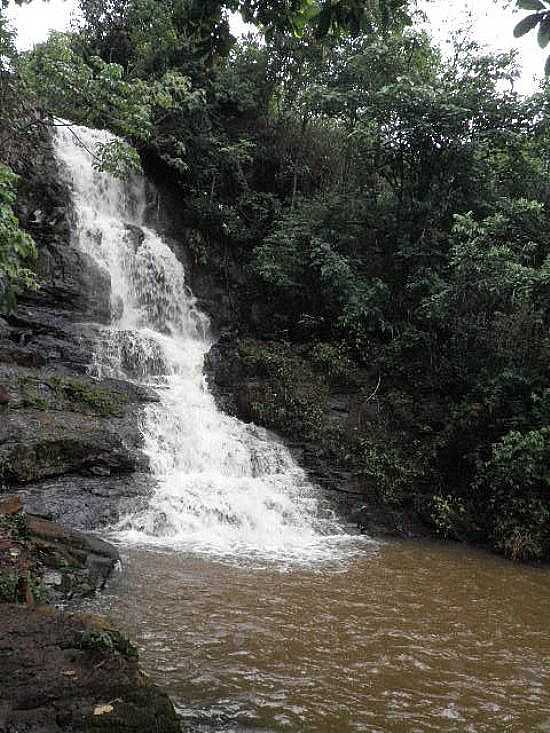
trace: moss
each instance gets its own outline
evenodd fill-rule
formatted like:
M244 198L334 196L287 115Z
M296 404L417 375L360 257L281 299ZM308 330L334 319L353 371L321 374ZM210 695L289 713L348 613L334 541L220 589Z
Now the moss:
M99 387L87 382L72 378L61 378L55 377L49 383L57 394L65 399L75 408L83 406L96 414L103 416L120 416L128 400L127 395Z
M112 629L88 629L82 633L79 643L80 648L85 650L97 652L107 652L118 653L126 657L137 657L138 653L136 648L124 634Z
M18 381L21 394L22 407L40 410L69 410L82 413L90 413L105 417L122 415L124 408L129 400L125 394L97 386L92 382L70 377L55 377L44 380L40 380L30 377L20 377Z
M252 420L267 427L276 429L288 434L298 434L308 439L320 439L326 428L325 412L329 391L329 386L326 379L314 371L306 358L301 354L294 352L291 346L284 342L261 343L247 340L240 343L239 352L246 372L251 375L260 375L265 381L249 389L248 404Z
M25 516L21 511L12 515L0 515L0 533L5 536L7 536L16 541L21 542L27 541L30 537L29 531Z
M16 570L9 569L0 571L0 603L15 603L18 599L18 590L20 578Z

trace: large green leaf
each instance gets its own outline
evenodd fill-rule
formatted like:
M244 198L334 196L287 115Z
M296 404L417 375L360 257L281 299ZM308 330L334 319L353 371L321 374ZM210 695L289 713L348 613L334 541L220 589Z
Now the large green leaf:
M538 42L541 48L545 48L550 41L550 15L546 15L540 24L538 34Z
M541 0L518 0L517 5L518 8L526 10L532 10L537 11L544 10L545 6Z
M518 23L514 29L514 36L517 38L521 37L530 31L541 21L542 17L540 14L532 14L527 16Z

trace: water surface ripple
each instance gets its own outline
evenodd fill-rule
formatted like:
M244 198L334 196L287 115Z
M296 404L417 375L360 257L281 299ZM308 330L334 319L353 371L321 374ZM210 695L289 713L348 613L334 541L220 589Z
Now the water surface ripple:
M362 547L362 552L341 563L304 565L220 562L189 555L127 547L126 568L99 602L139 642L144 667L171 695L190 731L315 731L321 733L355 731L550 731L550 570L517 566L483 553L454 546L394 542Z

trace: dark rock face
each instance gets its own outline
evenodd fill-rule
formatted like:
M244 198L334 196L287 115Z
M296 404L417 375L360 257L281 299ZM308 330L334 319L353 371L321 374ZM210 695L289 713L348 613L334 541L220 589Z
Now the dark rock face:
M235 326L240 320L242 308L241 298L236 289L244 289L246 284L240 263L234 260L229 251L223 251L216 242L207 241L204 234L196 227L182 199L181 190L175 181L171 180L170 169L165 166L154 151L143 150L142 161L146 174L155 187L151 197L155 201L149 211L149 223L161 233L185 267L187 283L197 298L199 308L210 317L213 329L217 333Z
M142 498L149 495L151 482L147 474L148 461L141 451L140 413L143 403L159 399L157 395L147 389L119 380L98 380L71 371L67 364L53 362L40 368L22 367L16 364L0 364L0 382L9 386L10 401L0 407L0 479L8 490L17 488L30 511L54 517L70 526L91 529L117 520L121 511L127 511Z
M348 466L337 462L330 450L326 450L321 440L304 438L294 431L271 425L268 417L260 422L267 428L276 430L297 461L308 473L311 481L332 500L338 513L350 523L350 528L373 535L426 536L426 530L417 517L401 512L382 504L377 497L375 488L366 485L359 472L353 469L353 464ZM262 368L252 372L249 365L245 365L240 349L242 342L235 332L225 332L212 347L205 360L205 370L210 388L220 409L245 421L257 419L254 409L260 403L265 407L264 396L279 390ZM336 436L344 436L352 434L357 425L370 418L359 388L343 390L343 385L325 383L327 390L321 412L322 428L329 432L332 427L337 428ZM255 342L261 352L263 342ZM264 408L263 415L270 415Z
M101 271L87 254L74 247L71 240L71 230L74 223L70 193L59 170L54 156L50 132L47 126L40 124L21 145L20 149L14 149L8 162L21 178L18 188L16 211L23 227L31 234L38 246L37 272L40 283L40 290L21 295L19 303L25 302L43 310L47 319L49 309L82 313L99 322L108 322L110 316L109 287L109 275ZM25 143L33 147L25 149Z
M109 322L111 315L109 275L98 268L87 254L79 250L71 240L73 217L70 193L56 164L50 136L46 128L41 125L34 134L34 148L13 153L11 162L21 177L17 202L17 213L23 225L35 239L39 254L37 267L40 289L19 294L17 308L0 318L0 491L18 489L26 505L74 527L93 528L116 520L123 505L125 511L151 491L146 476L149 465L141 451L140 413L143 402L159 400L154 392L119 380L97 380L88 375L99 327L92 324Z
M63 523L67 526L89 531L116 523L121 515L144 508L153 490L154 486L148 473L134 473L107 477L69 475L32 483L31 485L18 488L18 493L29 512Z
M122 636L100 621L89 617L68 616L46 609L31 609L21 606L3 605L0 629L0 730L6 733L88 733L94 731L117 731L121 733L143 733L150 731L177 733L180 727L170 700L140 672L134 650Z
M269 381L265 374L250 375L244 367L238 348L238 339L234 333L226 333L215 343L206 357L205 368L209 385L219 407L230 414L248 422L252 419L251 405L261 398L262 389ZM294 435L283 434L282 438L296 460L307 470L312 481L331 494L339 509L346 515L350 514L364 493L350 472L334 466L315 442L302 440ZM350 417L349 398L346 399L346 409L342 409L339 399L337 419L344 421Z
M99 418L61 411L55 414L32 410L24 410L12 415L6 416L0 429L0 468L4 481L10 484L20 484L71 473L109 476L113 473L131 472L138 466L141 457L130 450L108 422Z

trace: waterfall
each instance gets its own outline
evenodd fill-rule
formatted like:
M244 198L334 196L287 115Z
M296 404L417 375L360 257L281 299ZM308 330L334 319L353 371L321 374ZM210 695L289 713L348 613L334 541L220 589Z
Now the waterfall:
M91 372L98 376L113 376L156 387L161 403L148 405L143 411L141 428L155 488L147 507L124 518L114 530L123 541L213 553L269 553L286 557L315 555L327 546L327 537L342 535L340 526L285 447L266 431L219 412L203 376L203 359L211 344L208 318L198 309L196 300L186 283L184 268L166 242L146 224L147 185L142 176L124 182L94 168L94 148L113 139L108 132L73 126L58 128L55 141L56 156L72 191L75 224L74 245L86 251L111 278L111 325L99 330Z

